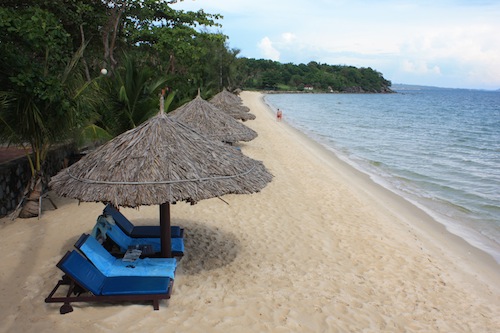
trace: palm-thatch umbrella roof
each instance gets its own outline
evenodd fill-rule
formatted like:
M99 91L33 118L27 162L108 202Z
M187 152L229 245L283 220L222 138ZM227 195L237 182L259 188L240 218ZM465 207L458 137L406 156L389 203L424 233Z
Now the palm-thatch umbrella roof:
M250 109L242 104L242 98L237 95L228 91L225 87L221 92L214 96L214 100L219 100L224 104L230 105L237 106L237 108L243 111L248 112L250 111Z
M219 98L223 99L226 103L231 104L238 105L242 105L242 98L237 95L228 91L226 88L223 88L223 90L217 94ZM247 108L249 112L249 110L247 107L246 110Z
M160 205L160 217L162 249L162 256L171 256L170 225L169 203L185 201L193 204L201 200L221 196L225 194L246 194L258 192L270 182L272 177L261 162L245 156L233 148L221 142L209 140L185 125L161 112L139 126L120 135L83 157L80 161L61 171L51 179L49 186L59 195L89 202L108 202L116 206L135 207L142 205Z
M255 115L251 114L248 107L241 105L241 100L238 101L239 97L231 93L225 90L217 94L208 101L219 109L227 113L236 119L243 120L243 121L256 119Z
M168 114L175 119L187 125L206 137L210 139L224 142L233 143L239 141L250 141L257 137L258 133L251 129L228 114L220 110L210 103L202 99L199 94L195 99L171 112Z

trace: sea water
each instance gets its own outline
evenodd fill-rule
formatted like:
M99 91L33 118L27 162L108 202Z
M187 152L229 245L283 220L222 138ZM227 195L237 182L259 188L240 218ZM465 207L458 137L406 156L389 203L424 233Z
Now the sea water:
M500 263L500 92L451 89L401 90L394 94L270 94L265 96L265 100L275 112L278 107L283 111L284 120L330 150L356 168L370 175L373 180L402 196L427 212L451 232L461 237L474 246L490 254Z

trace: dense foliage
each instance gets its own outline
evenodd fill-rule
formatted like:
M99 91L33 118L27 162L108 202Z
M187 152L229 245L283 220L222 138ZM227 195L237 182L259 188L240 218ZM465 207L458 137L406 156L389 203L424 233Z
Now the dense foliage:
M175 11L170 6L176 0L3 0L0 4L0 143L24 146L32 169L32 179L26 190L27 203L39 202L36 198L43 190L43 166L48 152L54 144L71 142L77 138L88 138L81 143L91 144L116 135L139 124L159 110L159 92L168 86L171 92L167 99L174 107L193 97L198 87L204 92L215 91L227 84L229 69L225 67L227 57L236 57L237 53L226 49L226 36L216 33L210 34L197 30L200 26L217 27L221 15L198 12Z
M289 63L285 64L269 60L259 60L242 58L238 59L239 65L237 73L237 78L240 85L248 88L272 90L292 90L303 91L305 90L327 92L376 93L391 92L390 88L391 82L385 79L382 74L370 68L357 68L352 66L348 66L321 64L313 61L306 64L301 64L297 65Z

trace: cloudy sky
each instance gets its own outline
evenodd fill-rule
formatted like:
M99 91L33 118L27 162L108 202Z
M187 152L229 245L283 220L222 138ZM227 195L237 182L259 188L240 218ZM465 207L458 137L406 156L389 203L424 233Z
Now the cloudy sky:
M189 10L203 9L208 13L218 13L223 15L221 32L229 37L229 47L241 50L240 56L259 59L269 59L285 63L306 63L313 61L335 65L352 65L358 67L370 67L382 73L385 78L395 83L400 83L459 88L500 89L500 0L301 0L186 0L171 6L176 9Z

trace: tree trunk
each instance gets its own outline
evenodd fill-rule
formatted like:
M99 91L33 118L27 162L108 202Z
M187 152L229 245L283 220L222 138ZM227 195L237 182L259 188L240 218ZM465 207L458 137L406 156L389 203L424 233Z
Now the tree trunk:
M20 209L19 216L21 218L28 218L35 217L39 215L40 203L40 199L43 190L42 181L41 177L37 177L31 181L30 184L35 183L33 187L29 186L27 193L25 194L24 203Z
M108 10L108 14L109 18L102 30L102 38L104 50L104 67L107 63L111 69L114 69L117 64L117 62L114 56L114 51L119 28L122 15L125 11L126 3L117 3L116 6L110 7Z
M89 69L87 62L85 58L82 53L82 57L81 59L83 64L85 76L88 83L89 82L91 81L91 77ZM85 35L82 23L80 26L81 40L81 46L83 47L85 44Z

